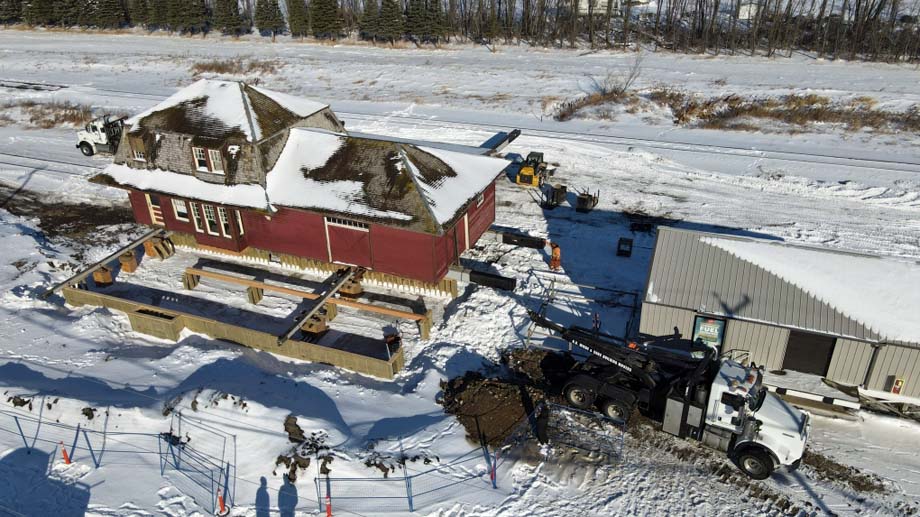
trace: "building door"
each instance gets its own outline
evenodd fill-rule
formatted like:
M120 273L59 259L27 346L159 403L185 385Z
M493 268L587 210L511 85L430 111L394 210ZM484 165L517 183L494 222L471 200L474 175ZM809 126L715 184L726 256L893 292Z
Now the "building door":
M152 223L155 225L164 226L164 222L160 199L159 196L151 194L145 194Z
M331 261L348 265L371 266L371 258L370 235L368 225L344 219L327 217L325 222L328 239L328 249Z
M828 370L835 344L836 338L803 332L790 331L783 364L783 369L825 376Z

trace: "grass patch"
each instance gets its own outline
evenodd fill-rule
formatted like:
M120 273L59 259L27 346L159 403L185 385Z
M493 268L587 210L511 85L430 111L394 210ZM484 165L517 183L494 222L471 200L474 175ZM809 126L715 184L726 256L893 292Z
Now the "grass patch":
M191 70L194 76L208 73L224 75L248 75L252 74L267 75L276 73L284 64L275 60L262 60L235 58L237 59L216 60L204 61L195 63L191 66Z
M772 121L783 125L788 133L800 132L811 125L824 124L839 126L848 132L869 129L881 132L920 132L920 106L914 106L903 112L888 111L877 109L875 99L868 97L858 97L846 102L836 102L827 97L813 94L792 94L779 97L745 97L735 94L718 97L704 98L668 87L657 87L646 94L648 100L671 110L676 124L712 129L756 131L764 129L757 121Z
M67 102L50 102L44 103L31 100L17 100L5 103L0 114L0 125L7 125L19 122L32 128L47 129L58 127L78 127L82 126L93 118L91 106L74 104Z

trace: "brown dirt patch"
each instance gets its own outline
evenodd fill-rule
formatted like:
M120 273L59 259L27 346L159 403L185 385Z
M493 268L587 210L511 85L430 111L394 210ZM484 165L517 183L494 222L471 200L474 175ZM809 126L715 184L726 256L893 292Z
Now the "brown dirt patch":
M862 472L858 469L840 463L822 454L806 449L803 458L802 463L811 467L822 480L829 481L835 481L845 483L855 490L862 493L884 493L888 490L882 479L874 474Z
M39 225L45 235L51 238L61 236L80 241L85 240L101 226L124 224L133 222L132 211L126 206L105 206L83 203L47 202L38 194L27 191L18 191L10 187L0 185L0 207L17 216L39 219Z

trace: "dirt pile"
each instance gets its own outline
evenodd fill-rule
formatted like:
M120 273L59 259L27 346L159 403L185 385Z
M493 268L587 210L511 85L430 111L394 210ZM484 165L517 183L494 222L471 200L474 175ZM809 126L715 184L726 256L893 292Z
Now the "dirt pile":
M559 392L570 370L575 363L571 355L534 349L515 349L502 356L502 361L514 375L519 377L544 391L555 393Z
M296 481L299 471L305 471L311 464L311 457L315 456L320 463L320 472L325 475L332 471L329 466L333 459L328 447L325 443L327 438L327 433L323 431L314 431L307 435L299 425L294 415L288 415L284 422L284 429L291 443L295 444L288 452L277 457L273 474L277 475L277 467L283 465L286 470L285 474L292 482Z

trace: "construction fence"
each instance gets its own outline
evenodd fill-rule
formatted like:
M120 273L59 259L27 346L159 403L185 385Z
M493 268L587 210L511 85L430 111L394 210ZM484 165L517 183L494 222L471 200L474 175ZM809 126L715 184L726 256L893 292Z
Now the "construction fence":
M138 456L158 456L161 476L173 471L191 483L192 494L198 502L215 514L222 506L229 507L233 504L235 492L235 437L201 423L186 419L178 412L173 414L170 430L158 433L97 430L78 425L63 424L43 417L40 405L36 414L16 409L0 409L0 432L18 437L27 453L38 451L48 455L54 464L56 458L67 464L78 461L98 467L119 464L136 465ZM190 445L191 436L195 441L195 448Z

